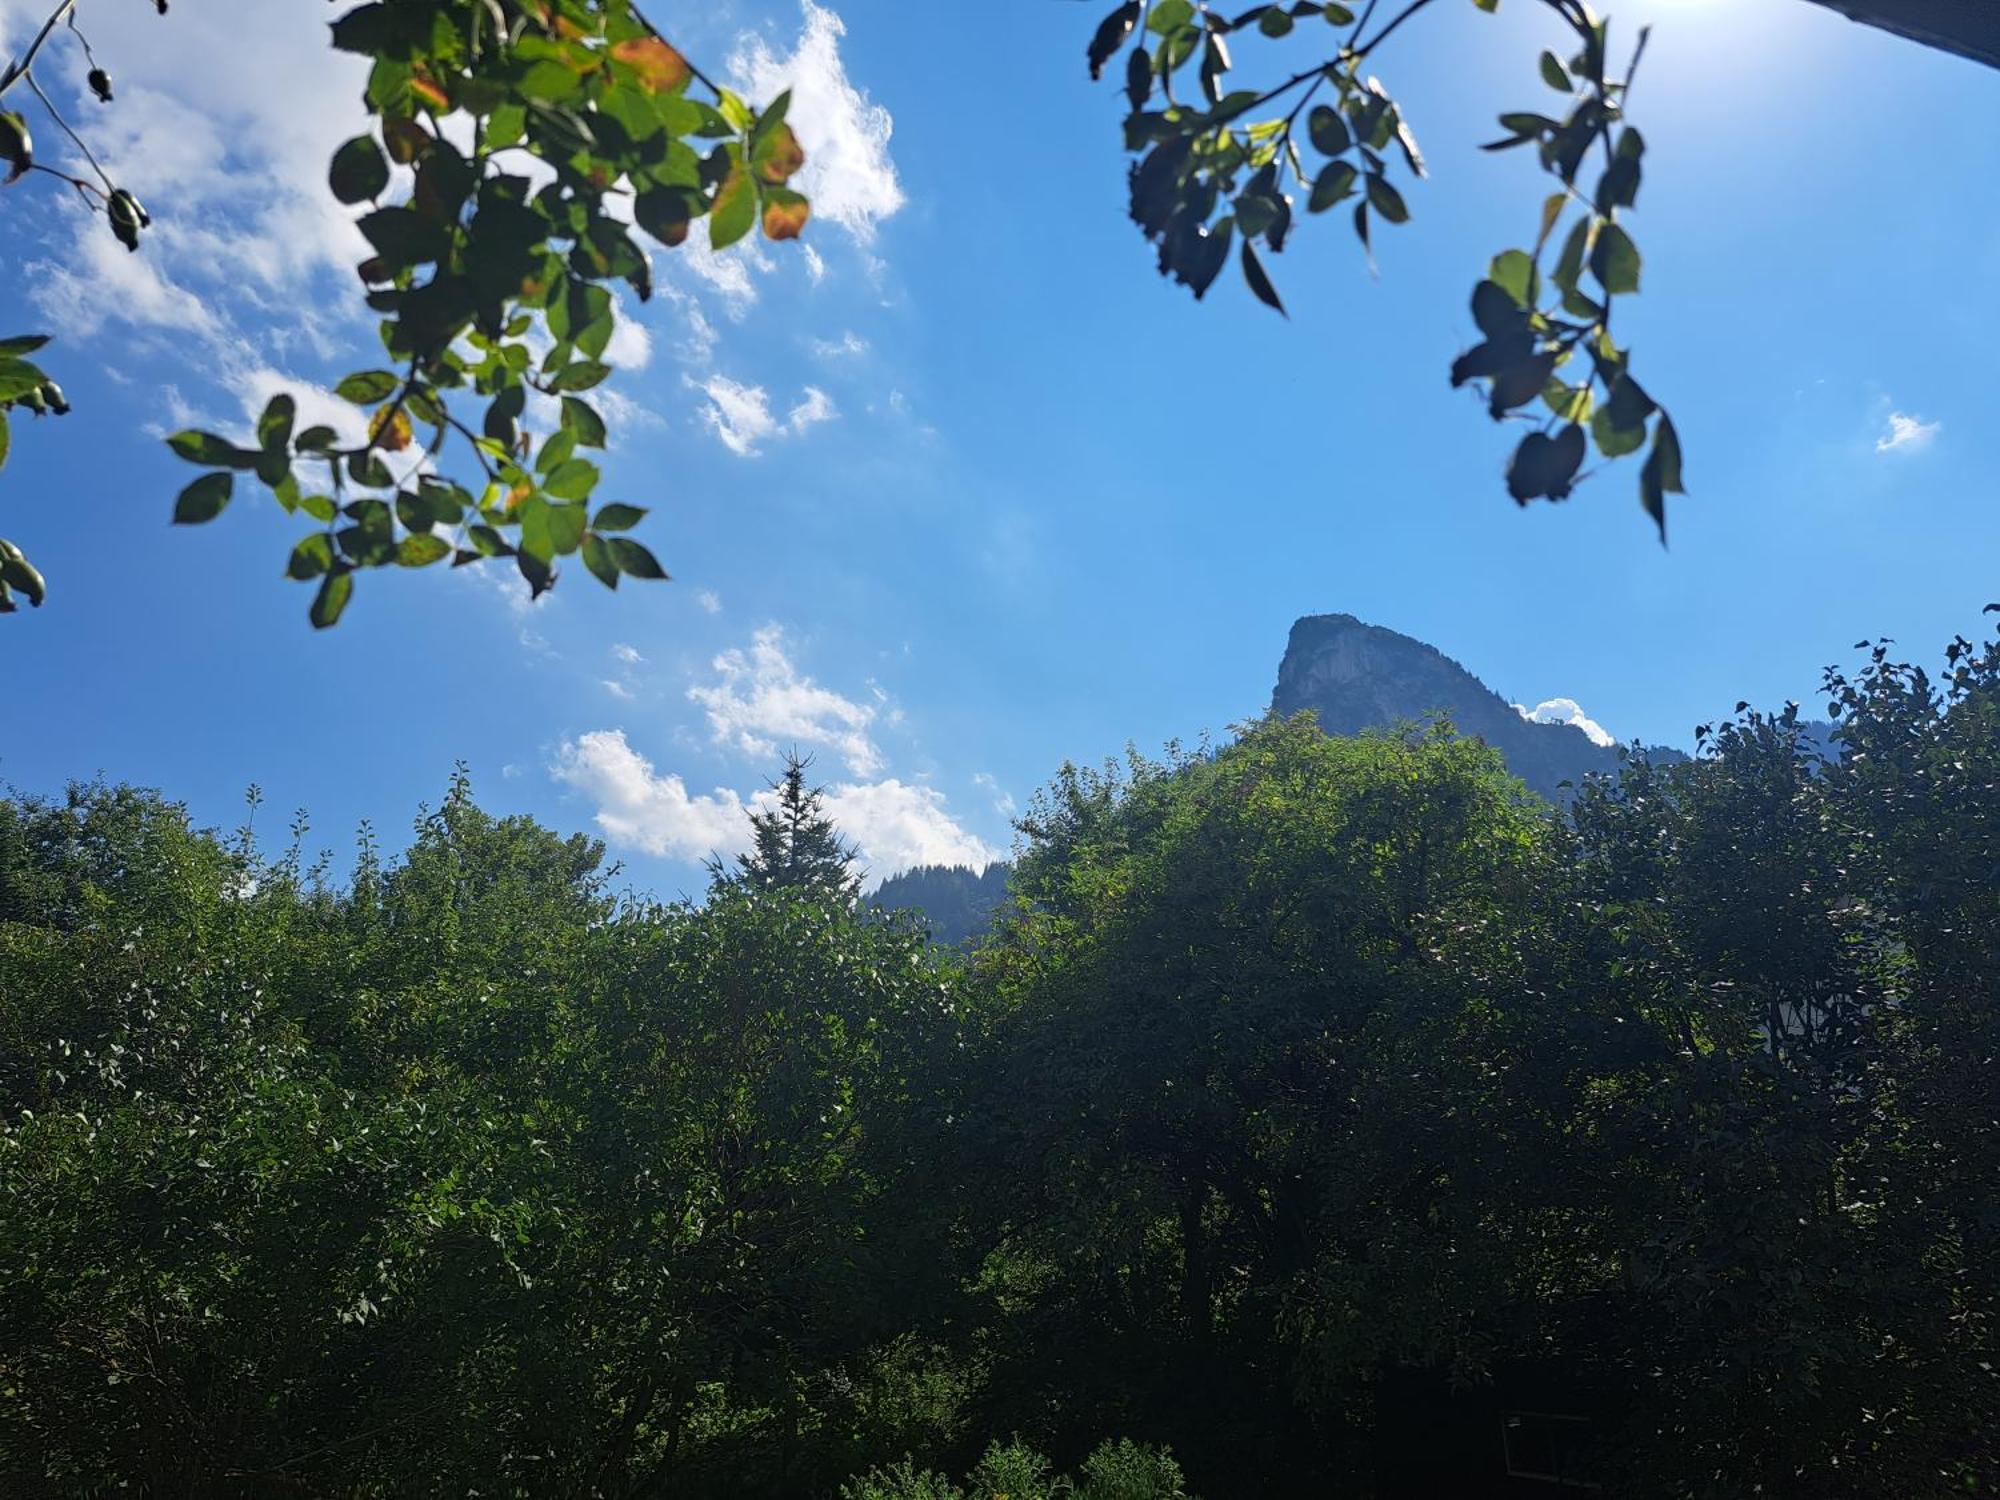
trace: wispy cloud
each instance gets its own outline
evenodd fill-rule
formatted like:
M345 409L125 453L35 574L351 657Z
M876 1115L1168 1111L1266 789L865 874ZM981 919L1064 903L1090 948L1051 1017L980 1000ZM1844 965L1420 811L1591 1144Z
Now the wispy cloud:
M1878 453L1909 452L1920 451L1932 443L1943 427L1940 421L1925 422L1916 416L1893 410L1888 417L1886 428L1873 445Z
M801 434L810 427L833 419L837 414L834 404L826 392L816 387L807 386L800 401L790 411L787 426L793 435Z
M687 697L704 709L713 740L766 760L776 755L780 743L829 749L841 756L855 776L871 776L883 767L883 756L867 734L878 713L878 705L859 702L825 687L797 668L788 653L783 633L776 625L756 630L749 648L727 650L712 660L715 681L690 687Z
M1017 811L1016 799L1002 787L994 776L984 771L973 773L972 783L988 794L994 809L1000 816L1011 819Z
M805 386L800 399L782 420L772 411L769 393L761 386L752 386L715 373L700 382L690 382L707 397L701 419L725 446L741 457L755 458L770 441L801 435L810 428L833 419L838 412L831 398L819 387Z
M720 614L723 608L723 602L720 595L715 590L705 588L697 591L695 597L698 606L710 615Z
M822 359L834 359L844 357L857 357L866 353L869 348L868 342L852 330L847 330L837 340L813 339L809 346L815 356Z

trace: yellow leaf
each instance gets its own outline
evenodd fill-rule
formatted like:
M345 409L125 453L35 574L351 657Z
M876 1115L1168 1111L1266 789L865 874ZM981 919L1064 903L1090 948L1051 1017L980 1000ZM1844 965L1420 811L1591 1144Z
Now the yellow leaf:
M784 183L805 164L805 154L789 124L780 122L758 146L755 154L756 170L765 182L775 184Z
M692 72L684 57L663 39L655 36L631 39L615 43L610 50L613 59L632 68L641 87L652 93L670 92L686 82Z
M796 239L804 229L810 214L810 202L801 195L776 188L767 195L763 212L762 223L765 236L772 241Z
M385 451L400 452L409 446L413 437L412 423L408 413L399 405L381 407L370 421L369 438Z
M422 71L414 71L410 88L415 95L440 113L449 113L451 108L449 96L443 87Z

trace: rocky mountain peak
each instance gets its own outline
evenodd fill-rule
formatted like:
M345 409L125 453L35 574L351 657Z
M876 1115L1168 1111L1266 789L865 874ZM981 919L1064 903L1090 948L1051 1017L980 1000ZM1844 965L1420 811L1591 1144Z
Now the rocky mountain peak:
M1595 743L1582 729L1570 724L1532 722L1461 665L1424 642L1342 612L1303 617L1293 625L1273 696L1273 710L1283 715L1312 709L1326 733L1343 735L1444 714L1462 734L1479 737L1499 751L1513 773L1545 797L1561 798L1563 782L1580 783L1588 773L1615 771L1622 751Z

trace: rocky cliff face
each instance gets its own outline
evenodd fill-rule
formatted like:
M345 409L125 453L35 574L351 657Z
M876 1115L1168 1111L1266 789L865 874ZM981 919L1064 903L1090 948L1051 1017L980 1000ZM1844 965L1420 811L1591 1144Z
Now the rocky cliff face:
M1303 617L1293 626L1273 697L1273 709L1282 716L1310 708L1326 733L1346 735L1443 713L1461 733L1481 738L1500 752L1512 772L1547 798L1563 797L1562 782L1580 783L1589 772L1615 770L1620 749L1598 745L1574 725L1530 722L1466 669L1423 642L1343 613ZM1648 751L1680 759L1678 751Z

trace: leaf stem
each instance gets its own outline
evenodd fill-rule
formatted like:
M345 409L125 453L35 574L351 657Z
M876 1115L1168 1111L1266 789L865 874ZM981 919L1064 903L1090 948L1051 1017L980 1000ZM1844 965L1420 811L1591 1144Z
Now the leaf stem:
M75 7L77 0L63 0L45 22L22 57L9 66L5 74L0 76L0 95L29 72L40 50L57 26L63 22Z
M30 88L56 123L81 152L104 185L107 195L116 194L116 187L81 137L74 131L43 90L33 74L29 72L22 75Z

